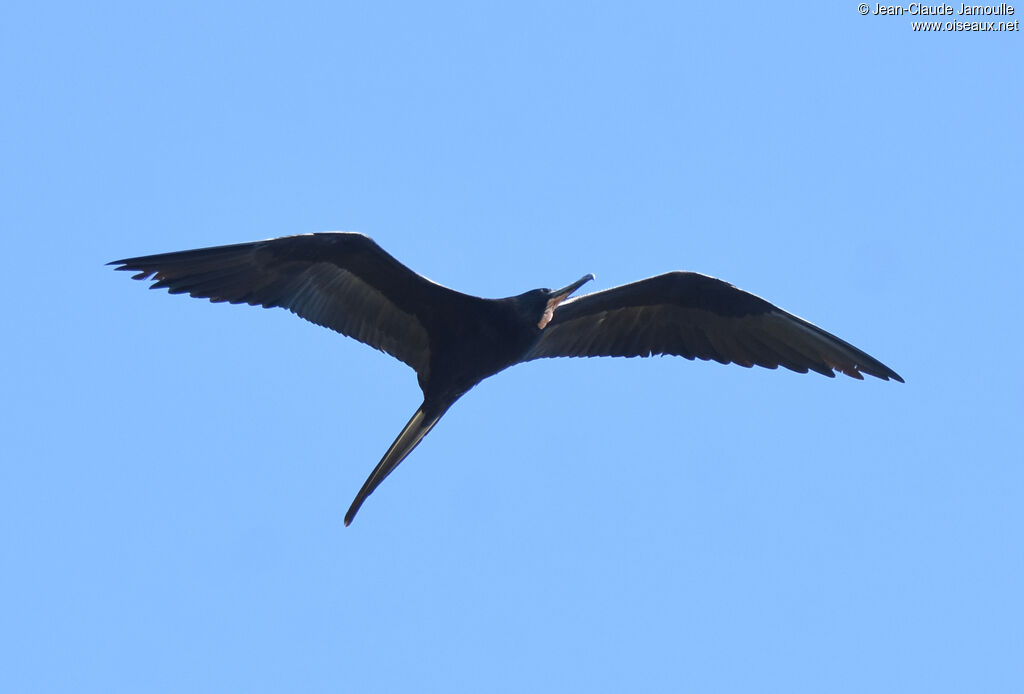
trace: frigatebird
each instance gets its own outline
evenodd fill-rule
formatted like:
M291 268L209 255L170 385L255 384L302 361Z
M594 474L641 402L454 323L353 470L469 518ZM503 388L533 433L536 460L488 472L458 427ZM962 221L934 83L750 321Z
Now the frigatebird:
M412 451L456 401L479 382L517 363L548 357L638 356L671 355L774 369L781 366L799 373L816 372L832 378L835 370L860 380L863 374L904 382L896 372L862 351L818 327L722 280L691 272L672 272L583 296L568 298L594 276L589 274L558 290L538 289L498 300L466 295L435 283L402 265L367 236L350 232L309 234L112 261L117 270L135 271L134 279L153 279L152 288L222 302L285 308L307 320L346 335L393 356L415 370L424 400L359 490L343 521L349 525L365 500Z

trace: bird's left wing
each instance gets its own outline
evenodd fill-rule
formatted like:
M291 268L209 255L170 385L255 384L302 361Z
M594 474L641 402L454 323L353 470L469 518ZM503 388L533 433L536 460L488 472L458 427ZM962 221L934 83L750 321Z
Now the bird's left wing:
M564 301L526 359L550 357L641 356L660 354L770 368L784 367L804 374L809 370L833 377L833 369L861 380L862 372L886 380L904 381L896 372L857 348L818 327L724 281L696 273L674 272Z
M152 288L166 288L171 293L183 293L217 302L244 303L266 307L283 307L308 320L331 329L390 354L424 375L429 370L429 326L436 304L468 301L472 298L431 282L404 266L364 234L341 232L309 234L262 241L124 259L110 263L122 270L137 272L135 279L153 278Z

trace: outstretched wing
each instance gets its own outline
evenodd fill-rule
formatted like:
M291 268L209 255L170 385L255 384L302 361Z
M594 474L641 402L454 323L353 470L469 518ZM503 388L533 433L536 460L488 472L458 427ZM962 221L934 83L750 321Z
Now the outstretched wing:
M811 370L833 378L835 370L861 380L863 374L904 382L896 372L862 351L818 327L726 282L697 273L673 272L565 301L555 310L554 317L527 358L563 357L676 355L750 367L756 365L772 369L782 366L802 374Z
M166 288L171 294L184 293L213 301L286 308L297 315L390 354L425 376L429 368L430 344L428 332L432 315L448 306L455 308L472 298L431 282L398 262L368 237L357 233L316 233L255 242L124 259L112 262L120 270L137 272L133 279L154 279L151 289Z

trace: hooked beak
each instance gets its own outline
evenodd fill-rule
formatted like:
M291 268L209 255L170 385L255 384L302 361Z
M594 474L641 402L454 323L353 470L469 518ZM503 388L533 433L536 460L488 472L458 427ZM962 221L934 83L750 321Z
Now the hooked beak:
M548 302L548 307L553 309L570 295L587 282L595 279L594 274L588 274L575 282L555 292L552 297Z
M588 274L575 282L561 289L554 292L547 302L545 310L537 327L543 330L553 317L553 313L556 307L584 284L589 281L595 279L594 274Z

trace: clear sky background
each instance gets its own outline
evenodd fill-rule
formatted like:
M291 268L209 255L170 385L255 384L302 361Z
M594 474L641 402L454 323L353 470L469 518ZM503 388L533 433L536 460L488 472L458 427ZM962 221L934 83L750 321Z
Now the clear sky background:
M4 312L0 516L0 690L7 692L1020 692L1024 686L1024 545L1021 342L1022 34L913 33L909 17L860 16L853 1L829 3L293 3L279 9L250 3L47 3L4 8L0 22L4 105L0 113ZM116 258L323 230L364 231L411 268L455 289L491 297L564 284L593 271L597 290L674 269L702 271L746 288L854 343L903 374L906 385L661 359L538 361L503 372L463 398L345 529L341 519L356 490L421 400L413 372L394 359L278 310L218 305L154 291L103 265Z

